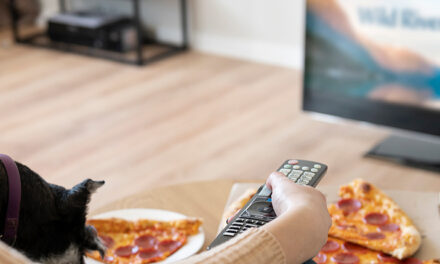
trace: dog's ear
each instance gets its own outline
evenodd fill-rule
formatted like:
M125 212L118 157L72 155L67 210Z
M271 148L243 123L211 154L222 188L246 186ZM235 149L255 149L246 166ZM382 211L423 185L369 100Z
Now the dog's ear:
M65 191L64 196L63 202L61 210L65 213L69 213L69 211L77 209L82 210L86 209L87 205L90 201L91 194L95 192L98 188L104 185L106 183L103 181L94 181L90 179L87 179L73 187L72 189Z

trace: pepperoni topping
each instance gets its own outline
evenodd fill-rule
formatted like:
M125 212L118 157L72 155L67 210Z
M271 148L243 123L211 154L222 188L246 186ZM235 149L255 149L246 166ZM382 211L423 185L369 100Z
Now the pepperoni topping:
M332 257L332 260L337 263L340 264L355 264L359 263L359 258L355 255L351 253L338 253L338 254Z
M377 240L384 239L386 236L382 233L376 232L372 232L374 233L368 233L364 235L367 238L371 240Z
M355 253L362 253L367 251L367 249L363 247L353 243L349 242L344 242L343 247L343 248L347 251Z
M423 262L415 258L408 258L401 262L403 264L423 264Z
M156 249L151 248L149 249L142 249L139 253L139 257L142 259L146 259L153 260L157 258L161 258L163 255L164 254Z
M328 257L324 254L320 253L317 253L319 254L312 259L318 264L322 264L326 262L327 258Z
M158 242L158 241L154 236L150 235L144 235L137 238L136 238L134 242L136 246L143 249L147 249L155 247L155 246Z
M359 200L353 199L340 199L337 204L338 208L344 211L344 213L352 213L358 211L362 206L361 202Z
M380 260L383 262L392 263L400 263L400 261L399 260L395 258L390 255L382 253L380 253L377 255L379 259Z
M327 240L327 241L323 247L322 246L321 251L326 253L333 252L337 251L340 247L339 243L333 240Z
M372 189L371 185L367 183L363 183L361 186L363 192L367 193Z
M134 246L122 246L124 247L120 247L115 250L115 255L119 256L117 257L122 257L127 258L131 256L132 255L136 254L138 251L138 247Z
M182 246L182 242L173 240L163 240L165 241L161 241L158 245L158 250L161 252L168 252L172 253L178 249Z
M103 243L105 247L110 248L112 248L114 245L114 241L111 237L102 235L103 236L99 236L99 237Z
M375 225L383 225L388 221L388 217L386 214L378 213L369 213L364 217L364 221L368 224Z
M393 223L389 223L384 225L379 226L379 230L385 232L395 232L400 230L400 229L399 225Z

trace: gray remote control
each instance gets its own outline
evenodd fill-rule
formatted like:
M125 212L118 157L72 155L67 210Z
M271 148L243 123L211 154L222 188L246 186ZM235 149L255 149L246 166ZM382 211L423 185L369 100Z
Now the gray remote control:
M271 190L266 185L262 185L258 191L250 200L235 216L219 234L213 242L209 245L208 250L242 233L250 228L261 226L276 218L276 215L272 207L271 198ZM283 174L288 178L298 184L316 187L319 182L326 172L327 170L327 166L321 163L303 160L286 160L277 171Z

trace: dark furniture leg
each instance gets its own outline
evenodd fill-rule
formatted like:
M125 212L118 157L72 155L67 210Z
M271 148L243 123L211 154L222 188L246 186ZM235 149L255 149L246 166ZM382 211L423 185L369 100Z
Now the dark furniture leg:
M187 0L180 0L181 19L182 34L183 42L182 48L185 49L189 48L188 47L188 39L187 14Z
M143 57L143 40L142 27L140 15L140 5L139 0L133 0L133 5L134 11L133 9L134 15L134 19L137 35L136 59L137 66L138 65L143 65L144 62Z
M20 42L18 28L18 21L19 17L18 16L18 12L16 8L15 0L10 0L10 6L9 4L10 11L11 23L11 27L14 41L16 42Z

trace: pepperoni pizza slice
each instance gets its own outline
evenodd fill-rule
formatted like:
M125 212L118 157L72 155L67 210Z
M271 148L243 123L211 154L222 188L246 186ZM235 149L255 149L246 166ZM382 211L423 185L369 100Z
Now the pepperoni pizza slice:
M396 258L382 252L374 251L347 241L329 237L328 241L326 243L322 248L317 256L313 260L318 264L351 264L374 263L417 264L440 264L439 260L432 260L424 261L414 258L409 258L402 260Z
M87 223L95 227L99 237L107 248L107 252L103 260L97 252L87 253L88 256L94 259L106 263L129 264L139 264L150 263L160 261L165 259L181 248L187 241L187 237L197 233L201 224L200 219L185 219L166 222L143 219L138 221L130 221L114 218L108 219L96 219L88 220Z
M421 242L421 238L420 234L410 219L399 207L396 203L373 185L362 180L358 179L347 185L341 187L339 192L340 200L335 204L331 204L327 207L332 218L332 225L329 232L329 236L339 238L378 251L388 254L399 259L407 258L416 252L420 246Z
M247 204L248 201L256 194L258 190L254 188L249 188L226 208L223 214L221 222L222 224L226 223L226 221L230 219Z

